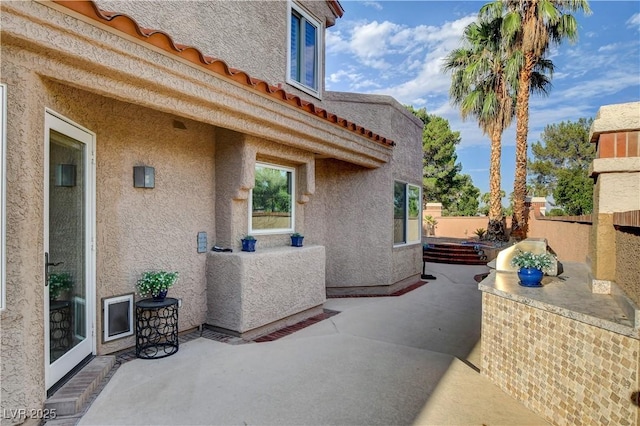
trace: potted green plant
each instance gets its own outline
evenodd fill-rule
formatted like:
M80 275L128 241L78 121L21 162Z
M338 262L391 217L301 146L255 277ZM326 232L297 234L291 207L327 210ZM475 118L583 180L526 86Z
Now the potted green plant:
M304 236L299 233L296 232L291 235L291 246L297 247L301 247L303 246L303 242Z
M254 252L255 250L255 246L257 241L254 236L250 235L246 235L242 240L241 238L242 246L242 251L250 252Z
M51 301L55 301L64 292L70 290L73 286L73 281L70 274L67 272L63 272L61 273L50 273L48 278L49 292L49 297Z
M548 253L536 254L532 252L528 251L517 250L516 255L512 258L511 263L512 266L518 267L518 276L520 280L520 285L528 287L538 287L542 286L541 281L545 272L549 272L553 264L556 260L554 256Z
M166 296L168 289L174 285L178 278L178 272L154 271L147 271L142 274L142 277L138 280L136 284L138 291L141 296L152 296L155 301L162 301Z

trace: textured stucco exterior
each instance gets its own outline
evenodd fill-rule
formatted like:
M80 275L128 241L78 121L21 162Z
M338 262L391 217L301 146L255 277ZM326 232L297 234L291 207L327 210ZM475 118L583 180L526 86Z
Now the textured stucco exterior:
M640 129L640 102L632 102L630 103L606 105L600 107L590 130L590 140L595 143L601 134L615 132L620 132L630 130L636 130Z
M156 1L116 1L100 0L96 2L103 10L123 12L132 16L145 28L160 29L168 33L178 43L199 47L208 54L223 60L232 66L248 72L251 76L265 80L273 84L286 84L287 48L285 50L288 19L288 0L264 1L162 1L162 7L158 9ZM325 1L301 1L296 4L327 28L327 22L335 21L335 16ZM313 101L315 98L291 85L287 85L289 90L302 97ZM324 90L324 67L322 67L320 92Z
M354 119L375 131L384 129L397 144L390 163L376 170L367 170L337 161L326 160L317 162L316 196L309 203L307 214L315 220L320 220L325 234L321 239L327 247L327 287L357 287L386 286L404 280L418 277L422 264L422 243L393 247L393 229L391 219L393 215L393 181L401 181L421 187L422 151L421 141L422 122L391 97L326 91L324 101L328 108L339 114L350 114Z
M321 246L305 246L303 247L282 247L252 252L212 253L208 254L207 274L208 286L207 291L208 303L206 324L231 331L241 335L252 330L260 328L321 305L326 299L324 274L325 270L325 249Z
M169 295L181 299L179 330L183 331L208 323L242 333L322 308L328 286L407 286L421 272L420 244L393 247L393 181L398 180L417 185L421 183L421 123L389 97L361 97L351 105L346 97L333 103L313 102L397 142L395 147L376 142L351 127L342 126L209 71L116 29L96 22L52 2L1 2L1 82L7 84L7 308L0 316L2 360L0 371L2 407L41 408L45 398L45 363L44 236L45 112L46 108L95 134L95 256L94 309L93 354L109 354L135 345L133 336L104 343L102 339L102 299L134 292L136 281L144 270L177 270L181 276ZM286 2L198 2L194 20L176 19L174 14L192 12L181 2L170 3L167 9L149 6L156 2L106 2L105 9L130 13L144 25L171 32L175 29L197 37L192 42L229 63L276 84L285 80ZM288 233L258 235L258 253L240 253L240 239L248 232L250 192L253 186L256 161L288 166L295 170L295 231L305 234L305 248L291 248ZM133 167L140 165L155 167L155 189L133 188ZM206 231L208 248L215 245L234 248L233 254L197 253L197 233ZM335 18L326 2L305 2L307 9L325 23ZM213 21L226 30L208 34ZM256 33L255 40L247 37L246 26ZM234 297L220 297L219 291L234 293ZM212 8L221 13L208 20ZM228 313L220 320L215 310ZM246 16L231 24L242 11Z
M635 304L640 307L640 229L636 228L621 228L616 231L615 242L616 240L616 283Z

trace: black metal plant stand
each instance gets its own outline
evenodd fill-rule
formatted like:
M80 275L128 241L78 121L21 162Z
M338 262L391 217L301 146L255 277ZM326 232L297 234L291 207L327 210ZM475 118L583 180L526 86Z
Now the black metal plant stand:
M72 342L71 325L72 321L70 301L50 301L50 351L51 363L66 353L72 346Z
M178 300L174 298L167 298L162 301L155 301L150 298L136 302L136 357L146 359L154 359L166 357L172 355L177 352L179 348L178 333Z

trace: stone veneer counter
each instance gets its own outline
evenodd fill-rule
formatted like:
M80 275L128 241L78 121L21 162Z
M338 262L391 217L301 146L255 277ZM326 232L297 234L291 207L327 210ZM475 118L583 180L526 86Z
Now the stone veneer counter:
M615 298L608 294L596 294L592 292L590 284L590 270L585 263L562 263L564 270L558 277L546 276L542 280L543 287L532 288L519 285L519 279L517 273L494 271L478 285L479 290L519 302L524 304L627 336L635 338L640 338L639 330L633 326L635 320L627 316L625 311L618 303Z

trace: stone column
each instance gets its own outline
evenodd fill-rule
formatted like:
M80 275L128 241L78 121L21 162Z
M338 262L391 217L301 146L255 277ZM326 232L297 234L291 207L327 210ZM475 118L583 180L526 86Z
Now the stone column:
M596 156L590 168L590 176L594 178L593 213L593 222L591 239L590 256L594 287L594 291L608 293L611 281L615 281L616 271L616 253L615 230L613 223L613 213L640 210L640 102L610 105L601 107L591 128L590 136L591 142L596 144Z

